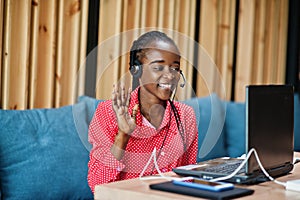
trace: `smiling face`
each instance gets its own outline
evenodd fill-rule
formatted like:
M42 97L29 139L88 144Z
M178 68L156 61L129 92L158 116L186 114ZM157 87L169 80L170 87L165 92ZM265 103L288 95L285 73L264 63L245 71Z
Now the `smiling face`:
M144 50L144 55L141 59L143 66L143 72L141 78L139 79L141 87L140 93L140 97L146 101L158 102L167 100L171 97L172 93L177 86L180 76L180 56L178 51L176 47L172 44L162 41L156 41L151 43L148 48Z

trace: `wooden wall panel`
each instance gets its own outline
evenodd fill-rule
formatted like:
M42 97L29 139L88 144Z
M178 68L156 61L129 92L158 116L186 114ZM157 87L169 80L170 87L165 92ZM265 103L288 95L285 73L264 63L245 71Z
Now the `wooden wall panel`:
M49 108L58 107L74 103L78 95L79 87L78 77L79 65L85 59L86 43L87 21L87 1L71 0L66 1L50 0L39 0L29 1L7 0L1 2L1 17L1 22L3 29L1 48L2 53L1 58L1 108L6 109ZM84 84L81 79L81 88ZM85 14L80 10L85 9Z
M214 92L228 101L234 91L235 101L244 101L245 91L245 86L249 84L257 84L284 83L285 73L288 15L288 0L190 0L105 0L100 1L98 58L96 92L96 97L100 99L107 99L111 97L112 85L121 79L125 81L126 85L131 85L131 77L128 72L129 50L133 41L141 34L149 30L162 30L175 40L182 53L182 67L187 83L184 89L179 88L176 94L176 98L181 100L189 98L195 93L191 87L192 82L196 81L196 96L201 97ZM58 107L75 103L78 96L84 94L88 11L88 1L82 0L21 0L0 0L0 52L1 58L0 69L0 107L6 109L18 109L50 107ZM198 62L196 80L194 80L193 62L195 54L194 46L196 36L199 43ZM200 13L195 12L198 4L200 8ZM235 78L233 74L233 63L235 63ZM232 92L232 83L236 84ZM197 13L201 17L196 20ZM236 44L236 60L234 58ZM199 35L194 35L199 30Z
M248 0L242 0L240 3L238 34L236 76L235 101L245 101L245 86L251 84L285 84L285 67L287 36L288 12L288 6L287 1L277 0L266 0L262 1L258 0L254 1Z

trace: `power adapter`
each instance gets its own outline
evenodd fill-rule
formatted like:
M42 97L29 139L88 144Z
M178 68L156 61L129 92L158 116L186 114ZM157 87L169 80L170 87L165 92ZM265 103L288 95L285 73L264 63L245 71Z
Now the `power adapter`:
M296 179L298 180L291 180L286 182L286 190L294 191L299 192L300 192L300 179Z

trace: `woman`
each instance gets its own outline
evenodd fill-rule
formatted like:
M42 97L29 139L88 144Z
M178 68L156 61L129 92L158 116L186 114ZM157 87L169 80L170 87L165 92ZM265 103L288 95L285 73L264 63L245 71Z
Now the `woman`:
M159 173L153 161L147 166L146 166L153 151L156 149L156 159L160 171L165 172L170 171L174 168L180 166L195 163L197 154L198 140L197 126L194 112L192 108L184 104L172 100L173 93L175 92L181 75L180 64L180 54L175 42L165 34L157 31L151 31L141 36L134 42L130 52L130 71L133 77L133 92L129 89L126 93L124 86L120 85L114 85L114 89L112 95L112 100L108 100L99 104L96 110L92 121L89 128L89 140L93 146L90 156L88 178L88 182L93 192L95 185L121 180L139 177L142 171L145 171L144 175L151 175Z

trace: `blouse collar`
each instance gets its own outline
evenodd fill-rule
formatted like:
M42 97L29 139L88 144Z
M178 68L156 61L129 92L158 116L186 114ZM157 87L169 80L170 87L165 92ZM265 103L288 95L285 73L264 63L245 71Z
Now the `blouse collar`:
M163 129L166 126L170 126L171 112L171 106L169 101L167 101L167 104L163 119L161 124L159 128L157 129L159 130ZM136 104L140 105L139 102L139 94L140 86L133 91L132 90L131 96L129 108L128 110L130 115L132 115L132 112L133 108ZM143 117L140 111L140 107L138 107L138 110L136 116L136 123L138 126L142 126L143 122Z

